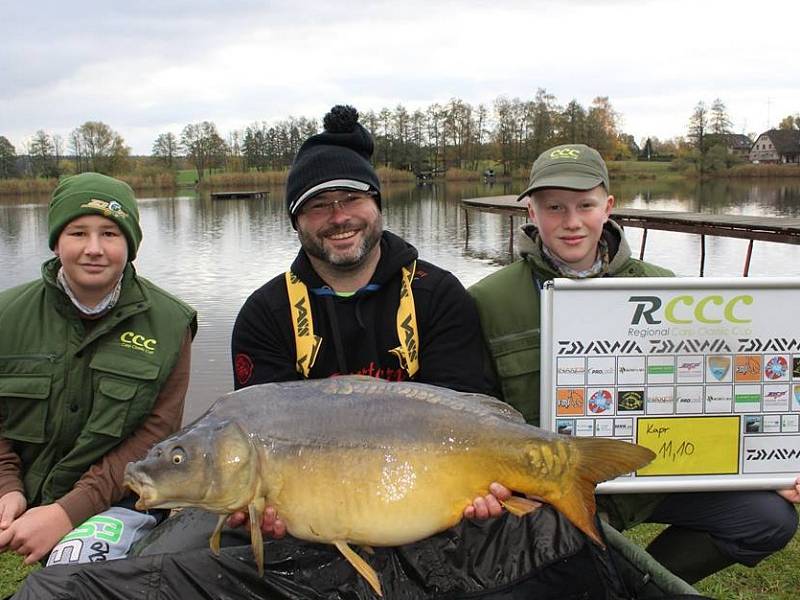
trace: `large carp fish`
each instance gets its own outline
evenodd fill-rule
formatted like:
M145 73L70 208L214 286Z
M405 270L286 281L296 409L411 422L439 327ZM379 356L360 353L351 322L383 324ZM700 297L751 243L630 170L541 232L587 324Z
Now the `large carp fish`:
M375 571L348 545L393 546L414 542L455 525L476 496L487 494L490 483L496 481L515 491L550 503L596 543L603 545L595 524L595 484L641 468L655 456L649 449L613 439L563 437L527 424L516 410L494 398L415 383L393 383L369 377L350 376L327 379L266 384L249 387L223 396L205 414L179 432L153 447L142 461L128 464L124 481L139 497L137 508L198 507L221 515L210 541L211 550L219 552L220 533L227 515L240 509L249 512L251 523L260 524L265 506L274 506L291 535L308 541L334 544L380 596L380 585ZM251 541L259 572L263 574L263 544L259 526L251 526ZM537 504L516 496L504 504L515 515L530 512Z

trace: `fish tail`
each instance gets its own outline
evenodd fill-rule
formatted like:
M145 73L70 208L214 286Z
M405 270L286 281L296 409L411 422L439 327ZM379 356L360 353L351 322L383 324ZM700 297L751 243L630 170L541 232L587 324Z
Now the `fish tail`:
M541 498L552 505L590 538L600 545L605 546L597 529L595 518L596 506L594 492L597 484L633 471L649 463L655 456L652 451L644 447L617 440L597 438L565 438L553 444L535 444L528 447L528 457L538 474L550 483Z
M634 471L646 465L655 458L655 453L646 447L619 440L596 438L582 438L577 437L569 439L577 452L576 470L580 478L588 480L594 485Z

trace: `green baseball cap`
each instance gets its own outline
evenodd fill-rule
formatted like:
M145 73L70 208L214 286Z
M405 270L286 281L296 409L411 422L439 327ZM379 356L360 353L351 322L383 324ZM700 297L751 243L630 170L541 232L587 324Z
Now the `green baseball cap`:
M600 184L605 186L606 191L610 191L609 177L606 165L600 154L594 149L583 144L569 144L553 147L543 152L535 161L531 169L529 185L518 197L518 201L527 197L534 191L544 188L559 188L575 190L589 190Z

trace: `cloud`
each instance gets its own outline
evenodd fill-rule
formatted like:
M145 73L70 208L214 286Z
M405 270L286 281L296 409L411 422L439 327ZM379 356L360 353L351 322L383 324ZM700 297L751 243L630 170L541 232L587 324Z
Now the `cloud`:
M763 129L767 121L800 110L796 103L800 93L792 49L794 3L782 0L758 8L746 3L620 0L601 2L512 1L408 2L292 2L181 0L170 2L40 2L23 4L0 25L5 45L0 50L0 133L19 143L40 128L64 135L86 120L102 120L123 135L136 153L148 153L153 140L162 130L178 133L185 124L213 119L223 132L262 120L272 121L293 115L319 118L333 103L351 102L363 110L404 105L412 109L457 97L473 104L490 103L499 96L530 98L542 87L564 104L574 98L586 106L597 96L607 96L635 137L682 135L695 102L722 97L738 127Z

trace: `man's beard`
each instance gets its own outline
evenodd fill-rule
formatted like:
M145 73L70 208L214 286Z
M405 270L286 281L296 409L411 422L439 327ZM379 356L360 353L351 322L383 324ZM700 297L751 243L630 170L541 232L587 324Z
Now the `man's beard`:
M353 250L345 253L340 253L325 247L324 239L328 236L352 230L353 223L329 227L314 234L306 232L303 227L298 227L298 237L303 249L307 254L338 268L345 269L352 269L361 265L373 249L379 243L382 233L382 217L379 213L374 220L361 230L362 239L360 244Z

